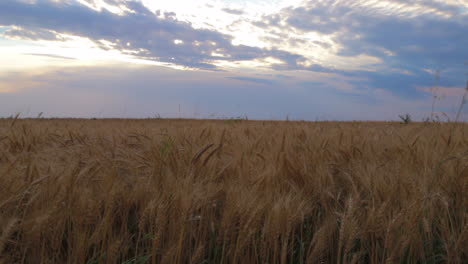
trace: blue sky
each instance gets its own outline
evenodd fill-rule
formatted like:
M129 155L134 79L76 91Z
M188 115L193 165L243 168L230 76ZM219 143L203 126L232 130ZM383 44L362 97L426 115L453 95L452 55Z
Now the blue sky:
M396 120L399 114L410 113L417 119L431 116L432 99L436 96L436 114L453 117L464 92L468 69L468 2L459 0L423 0L410 1L392 0L372 1L368 0L264 1L231 1L209 0L194 1L108 0L1 0L0 6L0 117L20 112L25 116L33 116L42 111L46 116L95 117L150 117L156 115L171 117L226 117L247 116L253 119L269 119L342 120ZM436 81L436 71L441 71Z

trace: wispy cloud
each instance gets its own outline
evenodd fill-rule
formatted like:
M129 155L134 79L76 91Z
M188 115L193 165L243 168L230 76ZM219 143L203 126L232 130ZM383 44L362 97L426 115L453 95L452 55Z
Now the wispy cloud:
M54 54L48 54L32 53L24 53L24 55L40 56L52 58L58 59L71 60L75 60L76 58L69 57L56 55Z
M360 76L367 80L355 85L386 89L400 96L424 96L424 92L418 91L415 87L429 84L433 82L434 77L421 71L426 68L437 69L447 69L442 81L463 83L463 74L459 74L468 55L468 19L468 14L462 10L468 9L468 3L463 4L458 1L416 1L410 2L395 0L371 1L364 0L354 1L330 1L307 1L303 6L286 8L275 14L268 15L253 23L275 37L270 37L271 45L280 46L287 42L289 46L308 47L313 50L315 43L317 52L328 59L322 60L312 52L307 55L303 54L309 61L309 66L299 65L303 68L314 71ZM362 61L359 57L377 58L376 65L366 64L369 70L355 69ZM314 36L320 40L308 41L309 36ZM340 62L348 62L345 70ZM396 73L396 71L410 73L410 75ZM336 68L329 66L335 64Z
M223 11L230 14L235 15L240 15L244 14L244 11L243 11L239 9L227 8L223 8L222 11Z
M262 78L250 77L238 76L240 77L227 77L227 78L236 80L249 82L254 83L262 84L267 85L272 85L277 83L275 80Z

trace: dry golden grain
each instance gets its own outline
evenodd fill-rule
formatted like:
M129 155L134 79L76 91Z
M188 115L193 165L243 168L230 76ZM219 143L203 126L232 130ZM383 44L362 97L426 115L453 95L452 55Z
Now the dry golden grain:
M382 263L422 263L432 259L456 264L467 258L468 228L468 190L467 125L456 123L443 124L413 123L406 125L388 122L294 122L199 120L171 120L157 119L139 120L17 119L0 119L0 254L4 263L113 263L117 262L178 263Z

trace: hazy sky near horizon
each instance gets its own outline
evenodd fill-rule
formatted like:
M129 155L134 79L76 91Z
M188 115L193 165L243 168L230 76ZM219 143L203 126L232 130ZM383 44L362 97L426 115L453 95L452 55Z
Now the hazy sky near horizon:
M225 118L244 116L254 119L359 120L396 120L399 114L409 113L417 119L431 116L433 96L437 96L434 109L443 119L454 116L465 89L468 67L468 0L317 0L313 1L291 0L201 0L197 1L177 0L165 1L137 0L0 0L0 117L20 113L24 116L35 116L41 112L50 117L170 117Z

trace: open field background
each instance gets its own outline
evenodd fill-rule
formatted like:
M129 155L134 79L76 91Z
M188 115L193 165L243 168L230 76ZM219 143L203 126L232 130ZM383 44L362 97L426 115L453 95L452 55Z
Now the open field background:
M24 120L2 119L0 123L0 263L287 263L468 263L468 125L442 123L414 123L403 125L398 123L278 122L227 120L210 121L206 120Z

